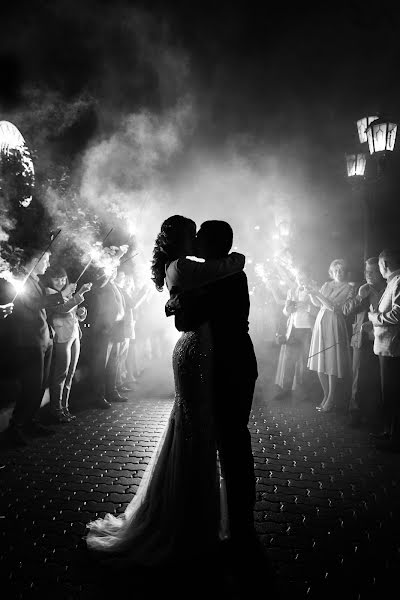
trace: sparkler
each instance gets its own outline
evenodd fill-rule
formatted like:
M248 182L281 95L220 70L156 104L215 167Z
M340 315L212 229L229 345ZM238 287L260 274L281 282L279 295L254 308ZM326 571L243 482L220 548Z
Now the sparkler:
M14 303L16 299L21 292L30 276L31 276L33 272L44 256L50 249L50 248L58 236L61 232L60 228L53 237L50 242L40 256L35 262L23 280L16 285L16 281L13 282L14 287L16 287L16 293L10 303Z
M94 259L95 257L95 253L92 253L92 255L90 259L82 271L79 275L75 283L77 284L83 275L89 267ZM102 241L101 244L102 247L104 243L107 239L113 230L113 228L110 229L110 230Z
M130 260L134 259L135 257L139 255L140 252L138 251L134 253L134 254L127 258L123 261L121 262L121 266Z

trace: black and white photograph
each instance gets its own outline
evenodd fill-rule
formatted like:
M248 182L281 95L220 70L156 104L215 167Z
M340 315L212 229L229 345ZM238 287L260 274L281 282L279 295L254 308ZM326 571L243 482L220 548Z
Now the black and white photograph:
M397 597L400 546L400 139L396 138L400 120L400 8L392 1L374 5L355 0L328 3L194 2L179 0L23 0L2 3L0 14L0 593L2 600L161 600L373 600Z

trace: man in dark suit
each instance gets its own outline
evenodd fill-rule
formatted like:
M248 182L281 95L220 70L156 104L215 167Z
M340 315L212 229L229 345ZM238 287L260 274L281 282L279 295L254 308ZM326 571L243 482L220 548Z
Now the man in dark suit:
M261 568L265 571L269 566L263 549L256 535L254 524L255 485L254 462L248 425L257 373L257 364L252 342L248 332L249 326L248 319L250 305L247 278L243 271L207 285L193 293L170 290L171 297L166 306L166 315L175 315L175 327L181 331L193 331L205 320L210 324L213 341L213 351L214 411L217 447L223 475L226 483L230 540L226 547L229 564L235 569L239 585L247 592L256 593L257 589L251 590L251 570ZM233 232L229 224L221 221L208 221L203 223L197 235L197 256L204 259L226 258L232 246ZM271 587L273 577L269 572Z
M92 319L93 324L92 331L92 367L91 372L95 406L106 410L111 407L111 402L125 402L129 399L119 394L117 387L117 374L120 345L124 338L124 327L125 305L124 298L114 281L117 273L116 268L110 277L104 276L99 280L95 289Z
M38 276L43 275L49 264L49 252L44 253L41 257L42 252L39 250L34 252L29 261L25 264L24 273L27 278L23 287L15 301L12 317L12 329L19 383L21 387L6 435L11 442L20 445L25 445L29 442L25 434L38 435L49 433L47 429L37 422L35 418L40 407L49 374L53 347L52 332L47 320L46 307L55 306L64 303L64 297L73 292L76 284L71 284L61 293L46 295Z
M257 364L252 343L248 331L249 326L248 321L250 304L246 273L242 272L217 281L205 287L206 295L205 299L214 345L214 372L215 414L218 450L223 474L226 481L230 532L232 539L240 542L254 535L253 514L255 499L255 487L254 462L248 425L257 373ZM222 221L208 221L203 223L197 235L197 253L199 257L206 259L222 258L228 255L232 245L233 233L229 224Z
M343 314L347 317L353 317L351 344L353 351L353 367L352 392L349 406L350 422L351 427L359 427L365 420L372 429L379 427L381 404L379 361L373 350L374 342L373 326L368 319L368 312L371 306L376 310L385 289L386 283L379 270L378 258L372 257L365 262L365 275L366 283L360 286L357 295L348 299L342 307Z

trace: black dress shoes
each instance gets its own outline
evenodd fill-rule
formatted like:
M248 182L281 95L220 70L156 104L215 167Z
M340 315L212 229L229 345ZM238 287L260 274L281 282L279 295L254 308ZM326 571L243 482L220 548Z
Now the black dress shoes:
M119 394L116 390L113 394L107 397L107 401L110 402L127 402L128 400L128 398Z
M109 409L111 408L111 404L104 398L98 398L95 403L94 408L105 409Z

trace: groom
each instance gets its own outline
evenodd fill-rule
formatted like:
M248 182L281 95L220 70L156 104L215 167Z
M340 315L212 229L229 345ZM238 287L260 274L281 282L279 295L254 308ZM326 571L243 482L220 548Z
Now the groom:
M236 274L219 280L205 287L206 309L213 339L214 349L214 388L217 443L222 470L226 481L230 530L232 542L239 547L248 545L255 537L253 512L255 500L255 488L254 461L252 453L250 432L247 427L251 409L255 384L258 374L253 345L248 332L248 321L250 304L246 274L242 271ZM197 256L206 259L218 259L228 256L232 246L233 234L231 226L223 221L206 221L201 226L197 235Z

